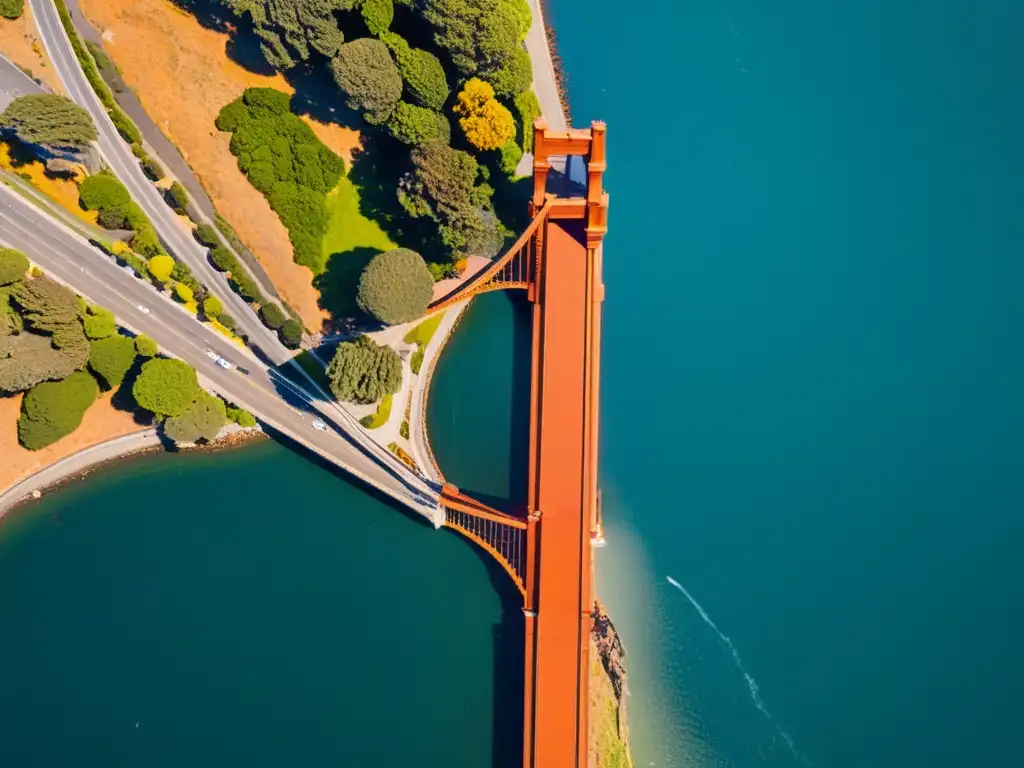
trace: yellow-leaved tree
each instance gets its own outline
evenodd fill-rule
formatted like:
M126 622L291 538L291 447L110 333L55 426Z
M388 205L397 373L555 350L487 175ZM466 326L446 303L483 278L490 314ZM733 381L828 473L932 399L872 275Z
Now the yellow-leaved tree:
M454 110L460 117L459 123L470 143L482 150L493 150L499 148L515 136L515 123L511 112L494 98L494 91L491 85L478 78L470 78L459 95Z
M149 260L148 265L150 273L160 282L168 282L174 269L175 263L172 257L161 254L153 257Z

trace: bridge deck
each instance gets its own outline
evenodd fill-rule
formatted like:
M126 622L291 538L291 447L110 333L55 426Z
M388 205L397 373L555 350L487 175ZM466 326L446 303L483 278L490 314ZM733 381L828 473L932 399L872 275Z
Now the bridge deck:
M586 687L589 649L589 614L592 603L590 533L595 477L590 439L592 378L592 309L594 280L581 222L551 222L547 225L541 300L535 322L536 429L534 475L535 509L540 510L535 643L533 654L533 712L527 700L527 750L532 729L532 759L525 764L541 768L586 767L587 709Z

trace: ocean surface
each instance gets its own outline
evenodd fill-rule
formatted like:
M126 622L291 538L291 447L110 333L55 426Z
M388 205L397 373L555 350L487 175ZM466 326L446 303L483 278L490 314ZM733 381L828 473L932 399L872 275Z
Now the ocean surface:
M1024 6L1001 1L778 3L656 0L627 10L613 0L549 0L577 126L597 117L609 123L610 232L606 242L602 473L608 546L599 552L599 586L628 648L630 726L637 767L967 768L1021 765L1019 692L1024 686L1024 581L1019 563L1024 543L1024 301L1024 123L1017 74ZM91 475L0 526L0 766L351 765L498 768L516 764L521 670L517 596L501 574L454 534L433 531L284 447L268 443L222 454L145 459ZM515 300L493 293L473 303L438 366L428 414L438 461L460 487L497 500L519 494L523 315Z

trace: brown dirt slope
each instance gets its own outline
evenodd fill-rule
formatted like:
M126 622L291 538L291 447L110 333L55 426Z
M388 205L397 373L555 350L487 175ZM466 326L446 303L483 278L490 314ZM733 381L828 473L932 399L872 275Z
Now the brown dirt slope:
M596 602L593 614L594 621L590 643L591 662L589 694L590 699L589 726L589 744L590 768L633 768L628 741L625 706L627 692L626 673L624 665L625 651L605 608Z
M110 404L111 392L104 395L91 406L84 416L82 424L75 432L54 444L39 451L28 451L18 443L17 422L21 408L22 395L0 399L0 490L5 489L45 467L80 450L117 437L148 428L136 422L132 413L116 409Z
M230 135L218 132L213 123L222 106L237 98L248 87L272 87L289 93L293 90L280 75L269 77L251 73L230 59L225 51L229 35L202 27L196 19L166 0L79 0L82 11L107 40L104 47L155 122L179 148L218 208L261 262L283 297L298 311L309 328L318 329L326 315L319 308L310 270L294 263L287 231L262 195L249 184L229 150ZM358 132L335 125L326 125L307 120L323 141L348 160L359 141Z
M0 49L6 57L20 67L30 70L32 74L57 93L65 93L58 77L52 67L39 39L31 14L31 9L27 4L21 17L15 20L0 19Z

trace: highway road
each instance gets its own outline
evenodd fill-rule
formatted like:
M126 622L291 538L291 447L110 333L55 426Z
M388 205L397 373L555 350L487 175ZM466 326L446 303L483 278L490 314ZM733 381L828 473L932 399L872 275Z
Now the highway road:
M410 470L349 421L354 419L331 400L314 398L254 357L251 353L195 319L184 308L136 277L86 240L55 221L10 190L0 184L0 244L23 251L50 276L62 282L92 302L110 309L124 328L151 336L165 353L194 365L206 387L252 412L268 426L363 480L438 526L444 517L435 488ZM211 351L236 364L231 370L222 369L207 353ZM322 432L311 426L318 419L329 427ZM241 373L239 364L249 372Z
M41 39L57 73L72 99L91 113L99 134L97 143L104 159L151 220L161 240L174 256L189 266L196 277L217 293L229 314L237 320L239 328L264 355L276 363L282 363L292 355L280 342L276 334L265 327L245 301L230 289L227 279L209 264L206 250L196 242L164 200L160 192L145 175L129 147L116 131L105 109L92 89L81 69L52 0L29 0Z

